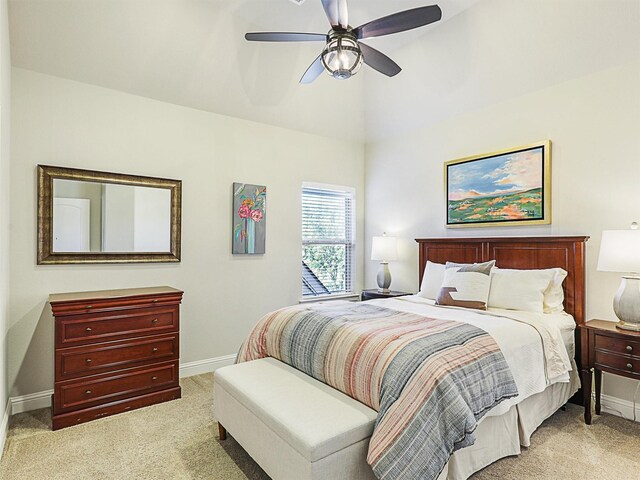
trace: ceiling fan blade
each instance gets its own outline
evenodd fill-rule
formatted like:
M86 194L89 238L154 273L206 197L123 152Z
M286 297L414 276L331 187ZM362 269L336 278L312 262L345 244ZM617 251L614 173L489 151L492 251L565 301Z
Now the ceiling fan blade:
M245 39L248 41L277 42L297 42L320 41L327 42L327 34L303 33L281 32L261 32L259 33L249 33L245 34Z
M363 55L363 59L365 63L374 69L387 76L392 77L400 73L401 69L396 63L383 53L369 46L359 42L360 47Z
M313 63L309 67L304 74L300 80L300 83L305 84L309 84L316 80L324 71L324 67L322 63L321 55L319 55Z
M347 0L322 0L322 4L331 26L335 27L337 26L347 30L348 24L348 13Z
M442 16L442 11L438 5L432 5L408 10L374 20L356 28L354 31L358 39L363 39L382 36L409 30L423 26L440 20Z

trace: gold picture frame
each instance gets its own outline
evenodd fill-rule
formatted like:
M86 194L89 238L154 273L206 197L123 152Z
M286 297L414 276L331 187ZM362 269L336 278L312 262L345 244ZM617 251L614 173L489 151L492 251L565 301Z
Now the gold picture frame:
M447 228L543 225L551 223L551 140L546 140L526 145L458 159L444 163L445 197L445 216Z
M182 181L176 180L79 169L38 164L37 169L37 265L58 264L140 263L156 263L181 262L181 245ZM54 179L104 184L116 184L169 190L170 200L169 227L169 247L167 251L153 252L54 252L53 243Z

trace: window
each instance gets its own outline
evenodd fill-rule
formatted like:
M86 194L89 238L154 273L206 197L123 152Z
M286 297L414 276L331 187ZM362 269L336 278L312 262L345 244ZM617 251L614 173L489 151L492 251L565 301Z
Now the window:
M302 191L302 277L303 297L334 294L349 293L353 291L354 243L354 190L347 187L311 184L304 184Z

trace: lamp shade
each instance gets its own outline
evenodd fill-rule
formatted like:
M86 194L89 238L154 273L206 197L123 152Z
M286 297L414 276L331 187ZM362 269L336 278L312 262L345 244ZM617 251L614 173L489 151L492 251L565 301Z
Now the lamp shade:
M598 264L597 270L602 271L619 272L640 273L640 230L610 230L608 231L603 231L602 236Z
M397 241L396 237L380 236L374 236L372 240L372 246L371 259L381 261L393 261L397 259Z

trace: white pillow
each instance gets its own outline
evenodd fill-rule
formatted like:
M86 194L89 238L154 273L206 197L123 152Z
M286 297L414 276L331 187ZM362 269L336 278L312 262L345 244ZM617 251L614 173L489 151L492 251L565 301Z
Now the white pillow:
M445 265L428 261L427 262L421 284L420 290L417 295L426 298L435 300L436 299L441 288L445 272Z
M436 304L486 310L489 294L491 282L492 270L495 264L494 260L489 262L474 264L458 264L447 262L444 277L440 291L436 300Z
M554 268L549 270L554 271L554 276L552 282L544 293L544 313L555 313L564 311L564 291L562 285L564 280L567 276L567 272L561 268Z
M516 310L530 311L540 313L544 312L544 294L552 283L556 274L555 269L525 270L496 268L493 274L488 303L488 307Z

